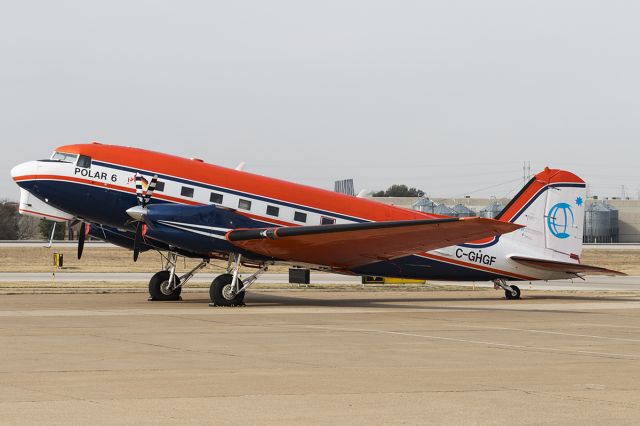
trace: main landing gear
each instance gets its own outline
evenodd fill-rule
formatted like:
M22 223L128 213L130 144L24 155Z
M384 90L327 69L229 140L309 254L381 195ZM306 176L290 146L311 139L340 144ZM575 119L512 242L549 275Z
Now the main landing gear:
M509 285L506 280L502 278L497 279L493 280L494 286L495 289L502 288L505 292L505 297L509 300L513 300L520 299L521 292L518 286L514 285Z
M244 280L241 280L238 275L241 264L242 255L238 254L233 254L229 257L227 269L225 274L220 275L213 280L210 287L210 296L211 302L209 306L242 306L246 289L252 285L262 273L267 271L268 265L264 264L253 274Z
M239 276L242 258L241 254L230 254L226 272L215 278L211 284L209 293L211 301L210 306L242 306L246 290L255 282L261 274L267 271L269 264L262 264L256 272L243 280ZM177 253L169 252L167 256L163 256L165 263L165 269L153 275L149 283L149 301L174 301L181 300L180 294L183 286L199 271L209 264L209 259L204 259L194 268L182 276L176 275Z
M192 270L181 276L176 275L177 254L170 252L166 258L165 270L156 273L152 277L149 283L149 301L174 301L181 300L180 296L182 287L185 284L201 269L208 265L210 259L204 259L195 267Z

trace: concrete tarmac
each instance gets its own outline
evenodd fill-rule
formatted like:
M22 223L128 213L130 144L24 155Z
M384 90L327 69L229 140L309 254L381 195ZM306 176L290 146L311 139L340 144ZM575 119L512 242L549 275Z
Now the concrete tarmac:
M184 290L184 302L146 302L142 294L17 295L0 297L0 424L345 424L639 424L640 415L640 293L536 292L519 301L499 300L493 292L380 292L255 291L247 295L245 308L209 308L205 294Z

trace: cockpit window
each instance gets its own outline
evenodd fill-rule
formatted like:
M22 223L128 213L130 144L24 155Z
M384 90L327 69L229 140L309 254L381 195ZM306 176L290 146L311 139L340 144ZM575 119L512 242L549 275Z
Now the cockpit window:
M71 154L60 152L54 152L54 153L51 158L51 160L64 162L75 163L78 156L77 154Z
M86 168L90 168L91 166L91 157L80 155L77 162L77 166L79 167Z

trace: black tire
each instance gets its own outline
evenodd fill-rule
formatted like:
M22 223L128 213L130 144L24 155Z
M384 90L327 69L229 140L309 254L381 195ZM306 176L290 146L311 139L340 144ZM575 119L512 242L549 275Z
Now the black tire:
M210 298L212 303L216 306L241 306L243 303L245 292L241 292L232 298L225 297L225 287L230 286L233 280L232 274L222 274L214 279L210 287ZM238 280L238 284L241 288L243 284L239 277Z
M505 291L505 295L507 299L511 300L515 300L520 299L521 293L519 287L515 285L511 285L512 290L515 291L516 295L512 294L512 291L506 290Z
M149 293L152 300L161 301L175 301L180 300L180 296L182 287L178 287L168 294L163 291L163 284L165 284L169 281L170 275L170 271L160 271L152 276L149 283ZM180 279L176 275L175 279L178 284L180 283Z

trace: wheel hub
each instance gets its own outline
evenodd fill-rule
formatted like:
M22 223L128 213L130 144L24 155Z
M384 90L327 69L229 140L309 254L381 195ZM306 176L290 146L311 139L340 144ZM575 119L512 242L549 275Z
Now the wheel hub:
M228 300L232 300L234 299L236 295L233 289L231 284L228 284L224 286L222 290L223 297Z
M163 294L168 296L172 294L173 292L173 290L170 285L168 280L163 282L162 282L160 286L160 289Z

